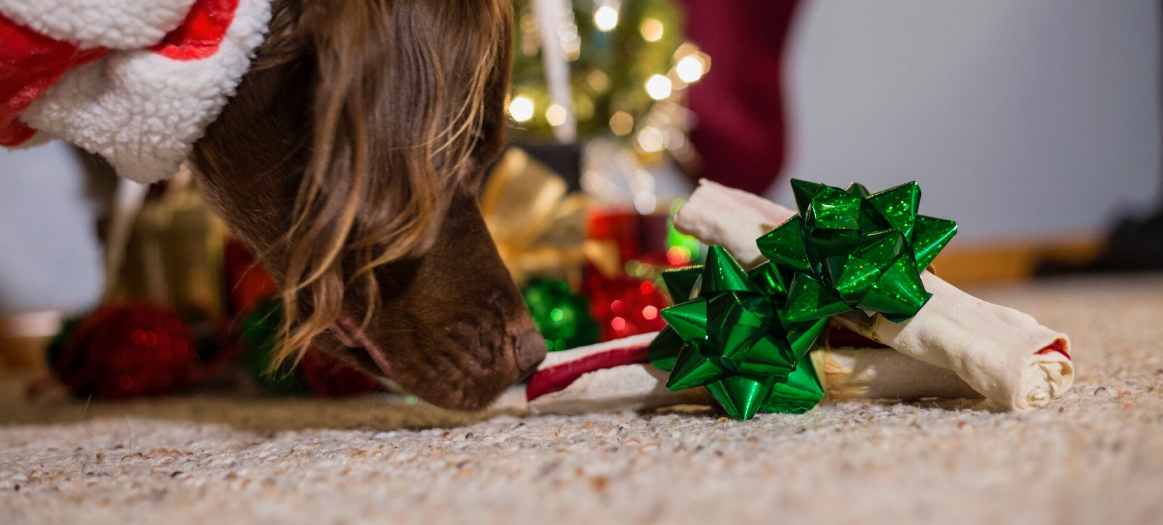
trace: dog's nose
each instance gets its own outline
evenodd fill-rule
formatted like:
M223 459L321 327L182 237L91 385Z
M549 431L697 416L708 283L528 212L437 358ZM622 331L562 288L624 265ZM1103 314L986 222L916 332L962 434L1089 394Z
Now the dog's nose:
M516 363L519 369L522 380L532 375L545 357L547 352L547 345L541 334L534 328L523 332L514 338L513 350Z

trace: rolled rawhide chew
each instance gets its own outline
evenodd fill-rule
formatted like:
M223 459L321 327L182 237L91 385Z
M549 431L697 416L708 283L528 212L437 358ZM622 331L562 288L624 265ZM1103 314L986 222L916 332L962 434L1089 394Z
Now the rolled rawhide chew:
M952 371L924 363L889 348L850 347L838 348L821 347L812 351L810 355L828 400L836 401L865 399L896 400L904 401L930 398L945 399L980 398L981 394L975 391Z
M698 188L675 214L674 225L683 224L682 231L699 239L715 239L746 268L754 267L765 261L756 244L756 239L793 216L795 212L756 195L740 190L727 187L702 178Z
M823 343L814 348L810 355L826 398L831 401L870 399L907 401L922 399L978 399L982 397L952 371L925 363L900 353L882 344L855 333L832 321L823 338Z
M1009 410L1026 411L1046 406L1050 401L1063 395L1072 384L1074 372L1069 353L1070 343L1067 335L1042 326L1031 316L1013 309L982 301L949 284L930 272L924 272L921 277L925 287L933 296L917 316L905 322L894 323L880 316L870 317L858 313L838 315L834 321L864 336L884 344L903 354L932 365L952 370L975 390Z
M854 331L928 364L951 370L976 391L1007 409L1022 411L1042 407L1066 392L1073 380L1073 369L1069 356L1069 337L1039 325L1031 316L974 298L929 272L922 272L921 280L926 290L933 295L914 317L898 324L879 316L864 316L859 313L848 313L833 318ZM737 196L742 192L704 181L674 217L677 230L696 236L704 243L743 250L739 260L751 260L756 231L767 228L767 217L778 216L775 203L762 204ZM789 217L795 213L783 207Z

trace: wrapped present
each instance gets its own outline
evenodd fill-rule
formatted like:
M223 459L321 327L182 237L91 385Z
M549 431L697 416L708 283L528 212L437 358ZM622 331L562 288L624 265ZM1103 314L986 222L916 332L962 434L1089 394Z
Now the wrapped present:
M219 319L226 315L223 257L225 227L210 211L184 169L169 182L153 186L129 226L127 241L123 253L119 254L120 263L109 280L105 303L144 301L157 306L172 308L188 319Z

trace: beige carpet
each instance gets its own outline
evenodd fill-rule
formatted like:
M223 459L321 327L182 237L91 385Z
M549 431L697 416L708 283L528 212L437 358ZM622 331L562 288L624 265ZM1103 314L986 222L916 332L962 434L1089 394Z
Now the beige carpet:
M762 415L749 422L731 422L708 410L651 414L600 414L578 417L521 417L519 395L505 399L503 408L488 414L452 414L385 396L341 402L203 397L109 404L44 399L32 405L19 400L10 380L0 401L0 524L93 522L98 523L460 523L467 522L584 523L984 523L1163 523L1163 277L1059 282L1022 288L978 290L987 299L1023 309L1073 337L1079 376L1072 391L1049 408L1033 414L995 413L983 402L900 404L847 403L820 407L803 416Z

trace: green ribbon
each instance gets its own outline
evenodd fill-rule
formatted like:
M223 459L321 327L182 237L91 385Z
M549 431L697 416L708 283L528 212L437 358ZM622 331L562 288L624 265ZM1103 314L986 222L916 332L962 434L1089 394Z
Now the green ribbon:
M898 322L914 316L931 296L924 288L920 275L956 233L956 222L919 215L917 209L921 194L919 186L911 182L871 195L864 186L854 183L845 189L793 179L791 183L799 213L756 240L761 253L781 268L795 272L788 293L786 316L793 321L805 321L858 310L880 313L890 320Z
M662 275L676 305L661 312L668 325L652 342L649 353L654 366L671 372L666 385L671 391L705 385L733 419L749 420L757 411L803 413L815 406L824 394L807 353L824 329L830 316L858 309L880 313L896 322L913 316L931 296L921 284L920 273L956 233L955 222L917 215L920 188L912 182L873 195L857 183L844 190L824 185L795 180L791 181L800 213L756 241L769 261L747 272L722 247L710 246L706 264L666 271Z

